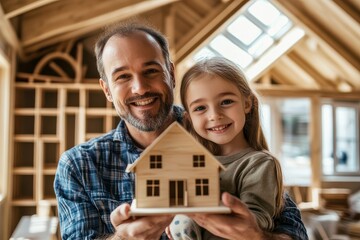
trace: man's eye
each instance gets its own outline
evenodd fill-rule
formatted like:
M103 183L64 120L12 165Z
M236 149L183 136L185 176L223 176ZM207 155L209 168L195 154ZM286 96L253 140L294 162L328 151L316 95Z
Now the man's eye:
M234 101L230 99L226 99L225 101L224 99L221 103L221 105L228 105L234 102Z
M159 73L161 72L157 69L148 69L144 71L144 75L148 77L152 77L157 76L158 72Z
M127 80L131 78L131 75L129 74L122 74L118 76L117 75L116 80L123 80L121 81Z

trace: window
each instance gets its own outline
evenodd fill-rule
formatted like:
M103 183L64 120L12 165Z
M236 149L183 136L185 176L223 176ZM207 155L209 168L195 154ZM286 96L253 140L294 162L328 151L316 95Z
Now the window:
M335 176L356 175L360 175L360 171L359 143L359 121L360 107L359 103L335 102L328 100L324 100L321 108L322 122L322 171L324 176Z
M223 31L213 38L208 45L198 51L194 56L195 61L205 57L210 57L218 55L223 56L236 63L245 70L251 66L260 57L273 46L292 29L293 25L290 19L285 15L271 3L266 0L258 0L256 1L250 1L244 11L242 10L236 18L225 26Z
M299 185L306 186L310 185L311 177L310 152L310 138L309 134L310 112L310 100L306 98L268 98L263 100L263 103L261 107L261 121L262 127L271 152L280 160L283 170L285 185Z
M162 167L162 156L160 155L150 155L150 168L153 169L161 169Z
M147 180L146 187L147 185L147 195L148 197L155 196L160 196L160 181L158 180Z
M193 167L205 167L205 156L203 155L194 155L193 158Z
M196 186L195 185L196 189L196 196L208 196L209 194L209 180L207 179L197 179L195 180Z

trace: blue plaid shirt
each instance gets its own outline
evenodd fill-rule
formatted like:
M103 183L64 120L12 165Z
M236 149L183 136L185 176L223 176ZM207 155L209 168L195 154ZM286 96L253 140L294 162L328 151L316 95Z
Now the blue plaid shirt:
M62 239L94 239L114 233L115 230L110 221L110 214L116 207L123 203L131 203L134 196L134 177L133 173L126 173L125 170L128 164L133 163L139 156L143 150L136 147L125 126L125 122L121 120L116 129L108 133L72 148L63 153L59 161L54 183L54 187L58 203L58 209ZM307 239L305 228L301 221L300 213L295 204L291 201L287 203L290 207L285 208L284 212L276 223L277 225L275 231L285 233L291 236L295 239ZM182 118L182 109L175 106L174 111L175 117L177 121L181 122ZM161 239L167 239L164 233Z

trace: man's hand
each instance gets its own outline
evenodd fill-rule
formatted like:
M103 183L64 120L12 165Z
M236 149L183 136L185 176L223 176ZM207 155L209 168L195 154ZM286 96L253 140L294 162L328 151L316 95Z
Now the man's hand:
M149 240L159 239L162 234L167 226L171 223L173 216L171 215L160 215L145 217L131 217L129 213L130 211L130 204L122 204L113 211L110 216L111 222L114 227L117 230L113 239L124 240L128 240L135 239L139 240L144 239L151 239Z
M199 214L189 215L192 219L196 221L200 226L206 229L210 232L215 235L226 239L241 240L249 240L247 239L255 240L259 240L268 239L263 233L257 224L255 217L250 211L247 206L243 203L237 198L233 196L228 193L223 193L222 198L223 204L231 209L232 213L230 214Z

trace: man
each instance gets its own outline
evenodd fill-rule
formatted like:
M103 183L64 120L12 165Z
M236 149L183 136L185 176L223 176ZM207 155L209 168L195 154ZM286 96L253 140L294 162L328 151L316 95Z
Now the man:
M167 238L163 231L170 223L172 219L170 215L133 218L129 216L130 204L134 196L134 175L125 172L126 166L136 160L142 151L154 141L173 121L182 121L182 109L173 105L173 90L175 86L174 67L170 59L167 41L158 31L144 25L128 24L110 29L99 38L95 49L100 80L99 81L108 101L112 102L121 120L116 129L104 135L77 146L67 151L61 156L54 183L55 192L57 196L62 239L91 239L95 238L120 239L152 239ZM262 232L257 225L254 217L247 208L240 200L228 194L223 194L223 202L232 209L233 213L228 215L204 215L196 216L199 224L215 234L225 238L236 239L307 239L306 232L301 220L300 213L291 200L287 197L286 206L280 217L276 219L276 227L273 234Z

